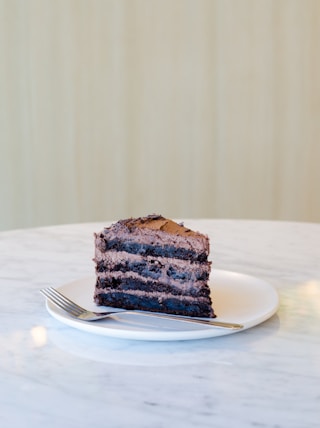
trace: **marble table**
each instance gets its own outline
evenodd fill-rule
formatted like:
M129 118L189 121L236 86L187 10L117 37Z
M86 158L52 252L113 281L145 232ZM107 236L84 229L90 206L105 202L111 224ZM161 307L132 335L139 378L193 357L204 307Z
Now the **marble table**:
M211 240L213 268L244 273L267 281L279 291L280 305L277 314L258 326L232 335L200 340L161 342L126 340L99 336L68 327L48 314L40 288L51 285L58 285L93 274L93 233L108 223L89 223L0 232L0 414L2 427L33 428L101 426L116 427L182 427L235 427L312 428L320 425L320 224L234 220L185 220L186 226L208 234Z

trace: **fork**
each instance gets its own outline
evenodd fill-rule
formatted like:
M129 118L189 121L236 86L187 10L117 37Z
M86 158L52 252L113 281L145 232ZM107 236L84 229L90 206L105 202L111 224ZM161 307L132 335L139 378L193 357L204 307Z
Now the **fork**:
M136 314L140 315L185 322L189 322L213 326L218 328L237 329L242 329L244 325L219 321L207 320L196 318L165 314L161 314L152 312L128 310L101 312L94 312L84 309L52 287L40 289L40 293L57 306L65 311L74 318L84 321L95 321L109 317L113 315L124 313Z

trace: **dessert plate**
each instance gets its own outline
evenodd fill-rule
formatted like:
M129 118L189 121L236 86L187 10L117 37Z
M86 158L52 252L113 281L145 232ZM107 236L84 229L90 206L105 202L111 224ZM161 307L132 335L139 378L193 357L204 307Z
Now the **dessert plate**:
M213 307L218 317L214 320L240 323L245 327L239 330L222 329L198 324L148 317L138 313L132 313L120 312L111 318L93 322L82 321L74 318L47 300L46 304L48 312L56 319L69 326L91 333L112 337L126 339L156 341L187 340L210 338L239 332L255 326L267 320L277 311L279 303L278 295L275 289L267 282L261 279L241 273L219 270L213 270L209 283L212 290ZM94 276L77 280L63 285L57 288L60 292L87 309L95 311L105 311L113 308L95 306L93 296L95 281Z

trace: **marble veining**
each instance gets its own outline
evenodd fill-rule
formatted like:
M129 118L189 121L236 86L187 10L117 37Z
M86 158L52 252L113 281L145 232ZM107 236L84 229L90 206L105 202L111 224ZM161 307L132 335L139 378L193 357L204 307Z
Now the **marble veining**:
M114 427L223 427L319 428L320 414L320 224L263 221L219 220L198 220L184 220L187 227L209 234L213 267L253 275L268 281L277 289L280 296L280 306L277 314L263 324L237 334L204 340L169 342L149 342L115 339L89 334L66 326L50 316L47 312L39 289L49 285L57 286L69 281L93 274L93 232L98 231L108 223L89 223L0 232L0 405L1 427L77 427L87 424Z

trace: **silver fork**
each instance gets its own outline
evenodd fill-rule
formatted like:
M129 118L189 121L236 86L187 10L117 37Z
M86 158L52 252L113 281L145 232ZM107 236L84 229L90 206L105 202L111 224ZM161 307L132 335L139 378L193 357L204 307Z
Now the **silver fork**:
M127 313L160 318L178 321L202 324L219 328L238 329L242 329L243 325L234 323L222 322L223 321L206 320L195 318L174 315L154 313L154 312L128 310L101 312L95 312L89 311L78 305L68 298L52 287L48 287L40 290L41 294L42 294L53 303L65 311L73 317L85 321L95 321L109 317L113 315L120 314L124 312Z

